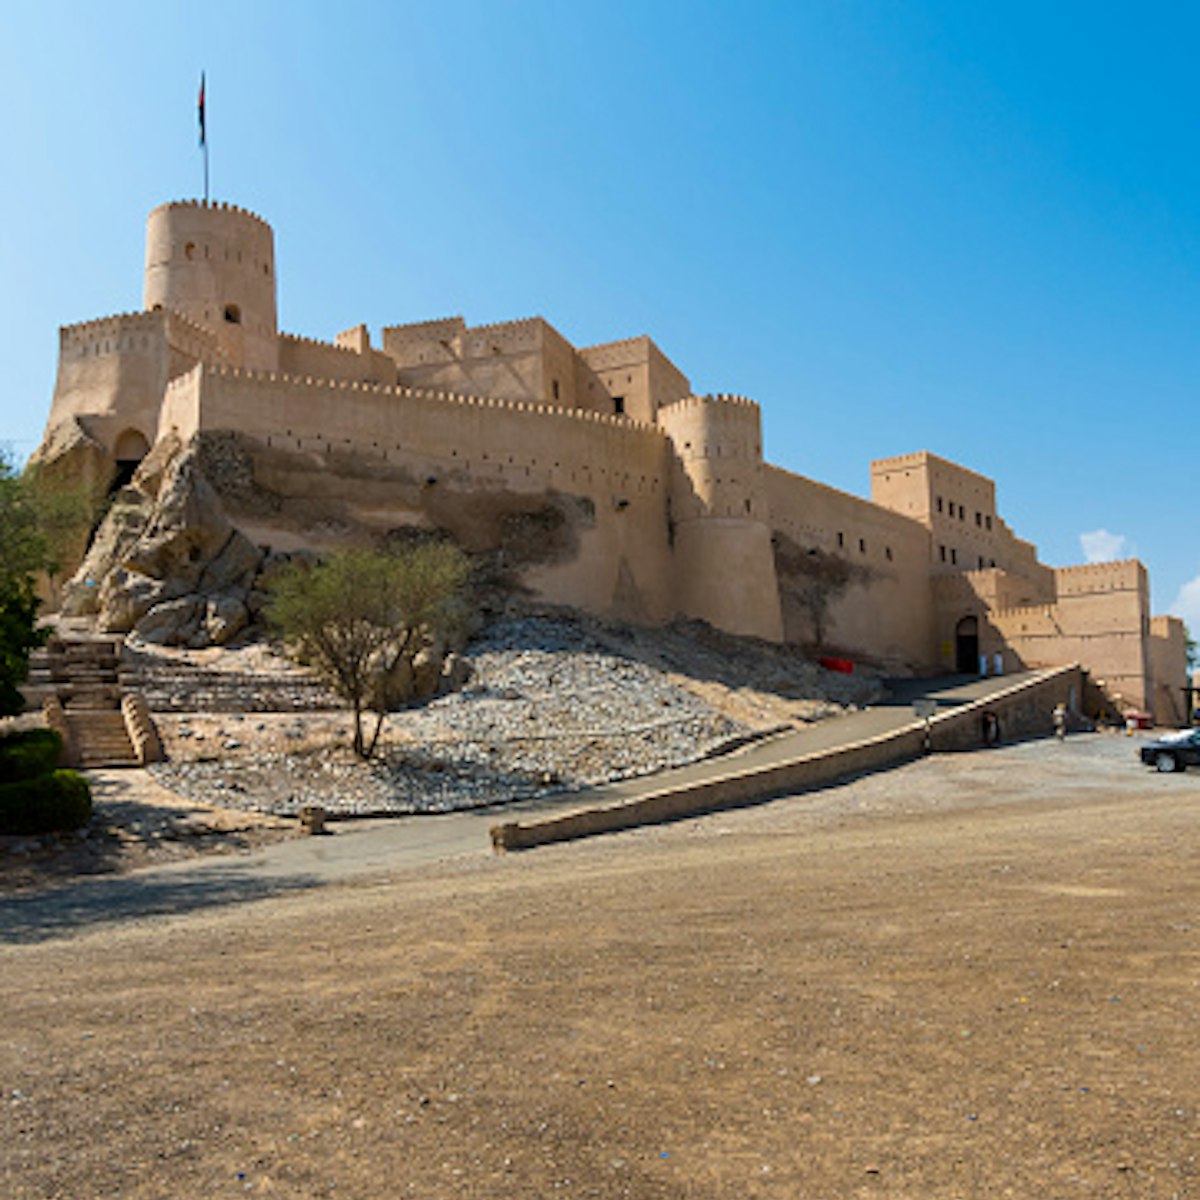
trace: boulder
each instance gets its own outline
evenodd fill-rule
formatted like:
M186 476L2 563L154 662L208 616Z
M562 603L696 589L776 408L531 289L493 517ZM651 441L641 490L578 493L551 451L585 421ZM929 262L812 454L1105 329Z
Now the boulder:
M98 626L103 632L118 633L128 632L156 605L174 597L167 594L167 583L117 567L109 572L96 590L97 596Z
M113 497L108 510L81 564L63 589L62 612L67 616L84 616L96 613L100 605L100 588L112 571L121 567L142 536L153 516L153 498L133 488L123 488Z
M165 645L188 645L198 632L202 619L206 616L207 604L197 596L189 595L157 605L138 621L133 631L146 642Z
M207 639L204 644L224 645L248 626L250 619L248 609L239 594L226 592L208 598L203 624L197 631L193 638L203 633Z
M182 445L177 434L170 432L159 439L149 451L137 468L132 479L132 485L143 493L154 497L158 496L170 465L178 458L182 449Z
M219 592L234 589L239 590L243 596L249 591L263 559L263 552L236 528L231 533L224 546L204 570L198 581L197 590L204 592Z
M225 547L234 530L214 490L200 472L194 450L190 449L168 466L164 474L153 517L143 535L128 554L129 567L153 578L176 580L194 590L208 565Z
M412 660L413 692L416 698L423 700L431 698L437 694L441 682L443 662L441 650L437 647L426 647L418 652Z

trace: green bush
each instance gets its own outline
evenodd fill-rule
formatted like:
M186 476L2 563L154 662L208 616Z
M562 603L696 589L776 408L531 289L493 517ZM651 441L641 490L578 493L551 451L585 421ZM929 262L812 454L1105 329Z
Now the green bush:
M49 729L34 729L13 734L0 741L0 783L9 783L30 779L49 774L58 767L62 746L61 739L57 733Z
M71 770L56 770L48 774L18 782L0 784L0 834L27 835L74 829L86 824L92 813L90 786L83 776Z

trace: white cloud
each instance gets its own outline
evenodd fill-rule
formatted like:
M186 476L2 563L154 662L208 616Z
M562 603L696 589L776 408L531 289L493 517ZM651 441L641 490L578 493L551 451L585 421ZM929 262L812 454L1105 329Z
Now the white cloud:
M1180 617L1187 625L1192 634L1200 633L1200 575L1183 585L1168 610L1170 614Z
M1130 555L1131 551L1128 540L1124 535L1112 533L1104 528L1080 534L1080 543L1087 563L1099 563L1113 561Z

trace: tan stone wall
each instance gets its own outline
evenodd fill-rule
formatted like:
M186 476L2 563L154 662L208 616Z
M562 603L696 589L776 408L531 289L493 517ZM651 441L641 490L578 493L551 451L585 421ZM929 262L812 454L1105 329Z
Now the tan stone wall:
M1150 625L1147 578L1143 565L1133 560L1060 569L1055 571L1057 602L989 612L990 625L1016 656L1028 666L1052 666L1074 661L1080 662L1117 708L1147 708L1153 697L1147 646Z
M396 378L400 385L529 403L546 403L547 399L543 392L545 324L539 317L522 320L475 327L462 326L447 336L447 323L434 323L425 337L421 327L384 328L383 349L397 364Z
M153 209L147 222L144 306L175 311L216 334L225 358L231 363L259 369L275 369L278 364L273 231L261 218L235 206L197 202L176 202Z
M1151 709L1158 724L1182 726L1190 723L1182 690L1189 682L1187 674L1187 633L1184 623L1171 615L1151 618L1148 645L1151 678L1153 688Z
M616 397L621 399L625 414L636 420L655 421L660 409L690 395L691 389L688 380L647 335L583 348L577 353L594 374L610 400L610 411L615 411Z
M667 441L656 428L626 421L557 409L424 393L409 389L374 387L220 368L202 370L173 384L164 409L164 429L170 422L184 439L196 431L238 430L270 449L305 455L327 478L307 478L305 486L322 488L352 509L355 520L383 531L404 524L438 524L438 514L462 509L464 496L574 496L586 502L591 516L580 530L578 552L566 560L529 567L525 581L547 599L597 612L656 622L673 615L671 557L666 535ZM246 529L257 540L283 547L290 533L264 518L259 527Z
M156 441L163 392L169 381L191 369L199 360L218 361L219 351L215 335L178 315L161 310L119 315L61 328L57 378L47 429L48 434L61 423L78 417L85 429L115 456L120 443L143 439L147 445Z
M786 640L803 643L823 640L829 648L898 668L927 667L933 655L928 563L930 534L920 524L862 499L772 466L765 471L771 528L782 535L816 566L832 559L846 564L847 571L826 570L826 574L849 576L849 583L830 600L825 637L816 640L810 604L788 594L809 587L800 568L796 581L782 581Z
M674 452L671 477L670 510L678 611L729 631L776 641L783 640L783 624L769 529L758 405L739 397L690 397L658 411L659 426L671 440Z
M310 376L329 380L392 385L396 383L396 366L390 357L372 349L369 344L361 351L349 347L283 333L279 339L278 369L283 373L301 377Z
M872 501L925 524L931 531L931 572L941 574L998 568L1015 575L1024 575L1037 591L1040 599L1053 599L1053 574L1037 561L1035 546L1016 537L998 514L993 480L924 451L871 463Z

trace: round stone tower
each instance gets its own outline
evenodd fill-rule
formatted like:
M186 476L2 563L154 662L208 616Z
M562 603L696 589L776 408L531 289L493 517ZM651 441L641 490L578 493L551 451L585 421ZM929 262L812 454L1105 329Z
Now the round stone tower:
M153 210L148 218L144 301L146 310L163 307L215 332L230 364L269 371L278 365L275 270L272 229L263 219L233 205L192 201L167 203Z
M659 410L656 421L673 442L675 460L671 488L671 513L679 611L729 631L779 641L783 640L783 623L766 500L759 407L741 396L689 397Z

